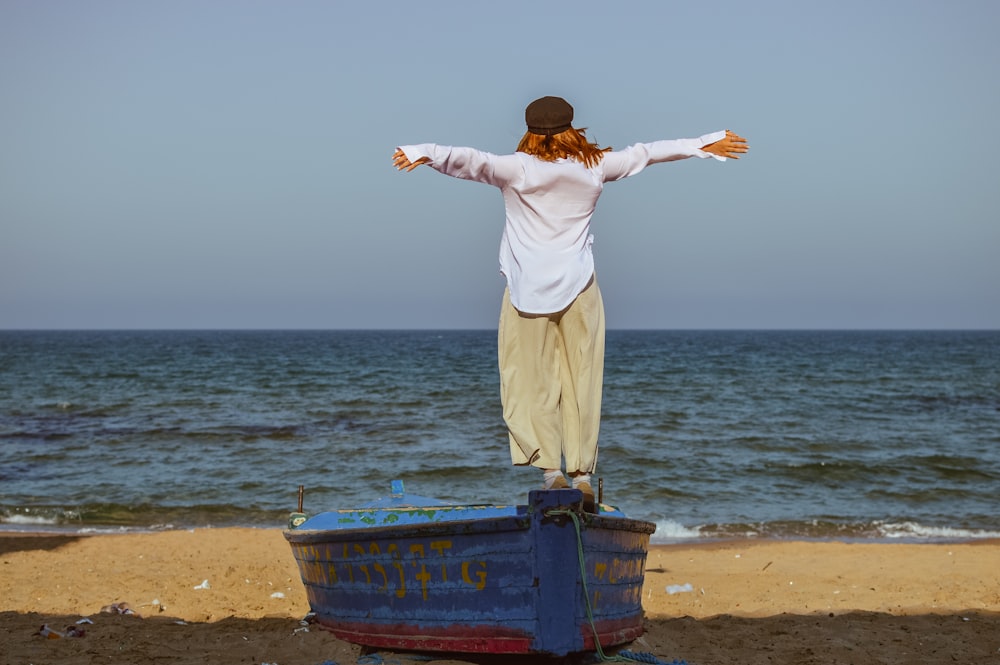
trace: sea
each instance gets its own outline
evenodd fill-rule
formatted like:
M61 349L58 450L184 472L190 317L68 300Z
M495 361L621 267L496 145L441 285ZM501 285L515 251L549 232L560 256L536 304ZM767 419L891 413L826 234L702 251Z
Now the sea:
M0 331L0 530L111 533L237 526L282 528L298 505L300 486L305 513L358 506L389 494L391 480L403 480L406 492L462 504L523 504L542 479L537 469L511 466L499 395L495 330L181 331L7 331ZM752 538L869 541L962 541L1000 537L1000 331L608 331L599 466L603 502L658 526L653 543Z

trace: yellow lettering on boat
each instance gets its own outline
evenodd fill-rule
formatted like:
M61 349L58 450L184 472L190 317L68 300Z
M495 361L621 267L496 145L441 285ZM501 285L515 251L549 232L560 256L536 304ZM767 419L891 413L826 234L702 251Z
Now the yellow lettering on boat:
M481 590L485 587L487 575L486 568L486 562L482 561L478 562L472 562L464 561L461 567L463 581L468 584L474 586L477 590ZM475 573L479 581L474 582L470 576L469 569L471 563L477 563L481 568L481 570Z
M456 579L475 590L483 590L487 584L488 566L486 561L466 560L454 554L454 542L449 539L436 540L388 542L356 542L304 547L297 554L304 579L322 586L345 584L379 593L393 593L400 598L405 598L409 586L419 582L421 598L425 601L435 593L452 593L455 587L448 587L449 579ZM605 564L598 564L594 573L602 579L607 572ZM389 571L390 566L395 568L395 574Z
M419 572L415 575L416 579L421 582L422 599L426 601L428 597L427 585L431 578L430 574L428 573L425 565L420 564ZM413 561L414 568L417 568L417 562Z
M448 540L443 541L433 541L430 543L430 547L439 557L443 559L445 555L445 550L450 550L452 546L452 541ZM442 561L441 568L441 582L447 582L447 566L445 561Z
M402 557L398 547L395 543L391 543L386 549L386 553L391 555L393 559L393 565L397 570L399 577L399 586L396 590L396 596L400 598L405 597L406 591L405 574L403 566L401 562Z
M401 562L394 562L393 566L397 569L400 583L398 588L396 590L397 597L402 598L406 596L406 587L404 567Z
M373 564L373 569L382 576L383 580L383 585L377 589L381 592L387 591L388 587L388 578L385 570L383 566L379 563Z

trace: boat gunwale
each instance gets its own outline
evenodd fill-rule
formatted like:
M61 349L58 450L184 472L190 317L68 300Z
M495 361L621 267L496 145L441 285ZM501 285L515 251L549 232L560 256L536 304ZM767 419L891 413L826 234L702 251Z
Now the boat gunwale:
M432 536L460 532L468 534L494 533L529 530L532 516L529 511L512 515L436 522L381 525L334 529L287 529L282 532L288 542L296 544L314 544L318 542L348 540L363 534L366 539L399 537L402 533L407 537ZM617 516L605 516L580 513L581 532L592 530L626 531L650 534L655 533L656 525L650 522ZM544 520L559 515L545 515Z
M483 518L414 524L396 524L337 529L285 529L283 533L287 541L293 544L313 544L330 541L353 540L362 535L365 539L374 540L382 538L397 538L401 536L411 538L449 534L459 531L466 534L497 533L515 531L527 531L530 527L531 521L529 515L513 515L500 517Z

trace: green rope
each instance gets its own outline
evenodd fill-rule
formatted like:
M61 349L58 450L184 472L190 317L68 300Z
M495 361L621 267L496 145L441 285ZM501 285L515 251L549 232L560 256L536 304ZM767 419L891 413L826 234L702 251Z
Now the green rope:
M593 614L593 610L587 585L585 558L580 522L579 517L576 512L568 510L551 510L547 514L567 515L572 519L576 531L579 563L582 588L587 612L587 617L593 633L596 653L602 662L637 663L648 663L653 662L642 657L652 654L636 654L636 658L623 655L615 655L609 656L605 654L601 645ZM653 656L656 663L663 663Z

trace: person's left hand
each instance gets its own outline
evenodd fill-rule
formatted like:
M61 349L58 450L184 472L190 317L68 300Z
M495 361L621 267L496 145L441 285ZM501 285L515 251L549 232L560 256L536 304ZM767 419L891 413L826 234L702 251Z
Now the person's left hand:
M701 148L702 151L723 157L735 159L739 159L738 155L746 153L749 148L746 139L734 133L727 129L725 138L705 146Z
M398 170L402 171L404 170L408 172L416 168L416 167L429 161L429 157L421 157L415 162L410 162L403 151L397 148L393 155L393 161L394 165Z

